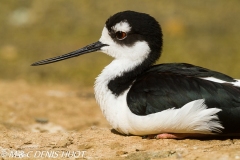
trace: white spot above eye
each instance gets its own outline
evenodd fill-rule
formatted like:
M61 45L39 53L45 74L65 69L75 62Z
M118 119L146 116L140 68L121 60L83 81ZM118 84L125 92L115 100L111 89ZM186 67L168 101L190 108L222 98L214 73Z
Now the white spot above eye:
M127 21L125 20L123 21L122 21L116 24L112 27L111 26L112 30L114 30L116 33L118 31L127 32L131 31L131 27Z

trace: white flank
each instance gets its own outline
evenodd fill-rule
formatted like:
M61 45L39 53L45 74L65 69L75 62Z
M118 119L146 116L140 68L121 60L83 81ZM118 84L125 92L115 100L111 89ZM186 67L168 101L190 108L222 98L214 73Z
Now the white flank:
M200 100L196 100L188 103L181 108L177 109L172 108L172 109L165 110L161 112L156 113L145 116L137 116L139 117L129 115L129 122L132 128L128 131L133 134L143 135L151 133L151 134L166 133L196 133L211 134L212 131L221 132L222 126L219 122L216 113L222 110L215 108L207 109L203 99Z

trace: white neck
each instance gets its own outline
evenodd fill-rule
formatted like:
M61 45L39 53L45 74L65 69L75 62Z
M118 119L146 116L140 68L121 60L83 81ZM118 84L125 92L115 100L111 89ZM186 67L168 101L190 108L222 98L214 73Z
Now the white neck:
M110 115L115 114L117 114L119 108L117 106L115 109L116 104L115 104L117 97L110 91L108 87L108 83L113 79L117 77L122 75L123 73L131 70L136 66L141 63L142 63L142 60L132 62L131 60L127 59L114 59L109 65L104 68L102 72L96 79L94 88L95 90L95 95L96 99L99 104L102 111L107 120L111 123L111 121L113 121L110 117ZM126 103L124 102L119 102L122 103Z

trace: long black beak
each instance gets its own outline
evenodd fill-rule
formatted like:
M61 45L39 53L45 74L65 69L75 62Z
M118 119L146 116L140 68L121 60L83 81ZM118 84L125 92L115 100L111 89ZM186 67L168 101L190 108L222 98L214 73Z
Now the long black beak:
M102 46L109 46L107 45L102 43L98 41L98 42L93 43L82 48L72 52L59 56L52 58L51 58L44 60L39 61L32 64L30 65L33 66L43 65L56 62L71 58L75 57L88 53L100 50Z

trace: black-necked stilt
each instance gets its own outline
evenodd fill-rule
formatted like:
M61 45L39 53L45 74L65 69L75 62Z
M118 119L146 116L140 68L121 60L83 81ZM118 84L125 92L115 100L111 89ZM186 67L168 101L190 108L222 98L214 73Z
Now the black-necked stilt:
M171 63L167 64L153 65L161 55L162 41L162 34L161 29L157 21L152 17L147 14L130 11L124 11L111 16L105 23L100 40L94 43L80 49L64 55L37 62L32 64L34 66L47 64L78 56L95 51L101 51L115 58L102 72L97 78L95 84L95 94L98 102L104 115L114 129L126 135L157 135L157 138L181 138L191 136L224 135L240 133L240 81L232 78L224 74L189 64L181 63Z

